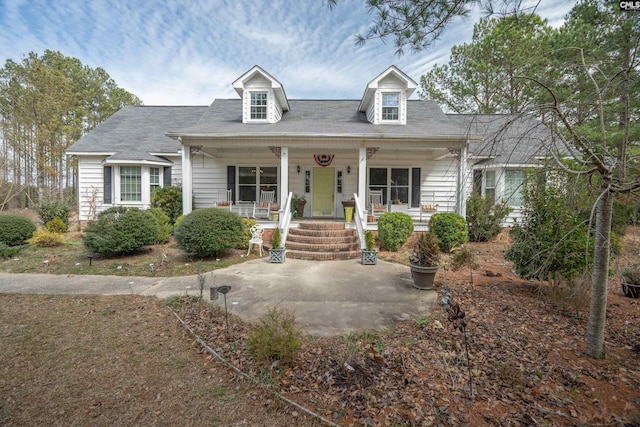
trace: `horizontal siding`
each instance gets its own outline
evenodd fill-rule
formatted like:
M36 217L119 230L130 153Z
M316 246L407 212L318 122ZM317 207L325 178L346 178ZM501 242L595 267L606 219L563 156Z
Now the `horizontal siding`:
M93 219L89 217L92 210L95 210L94 215L113 205L104 205L103 180L103 161L106 156L78 156L78 179L79 183L78 194L78 209L79 221L85 221ZM96 209L91 209L93 205Z

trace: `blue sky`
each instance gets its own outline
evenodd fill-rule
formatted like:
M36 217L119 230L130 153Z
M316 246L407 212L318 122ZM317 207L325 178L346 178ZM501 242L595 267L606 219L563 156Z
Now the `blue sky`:
M363 0L340 0L336 8L330 11L324 0L64 0L0 0L0 60L20 61L30 51L42 54L45 49L57 50L67 56L75 57L92 68L101 67L122 87L140 97L146 105L208 105L216 98L238 98L230 84L254 65L260 65L283 84L289 99L360 99L367 83L393 63L416 81L436 64L446 63L452 45L471 41L473 24L481 15L477 10L469 18L456 20L430 50L417 54L394 55L393 39L386 44L373 39L360 48L354 44L354 34L365 32L374 17L367 12ZM554 26L559 26L575 1L542 0L536 10Z

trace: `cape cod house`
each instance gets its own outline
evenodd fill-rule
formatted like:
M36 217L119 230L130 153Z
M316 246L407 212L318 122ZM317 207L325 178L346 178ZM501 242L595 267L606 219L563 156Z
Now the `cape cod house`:
M77 156L79 220L87 221L106 208L117 205L149 208L151 191L158 186L181 185L183 190L183 210L186 215L194 209L231 204L239 214L254 216L264 193L273 191L270 201L289 217L287 199L293 194L306 196L304 216L314 218L343 218L342 202L356 198L356 215L364 227L374 226L365 215L375 209L405 211L419 224L425 223L434 212L455 212L465 215L465 201L472 190L497 199L505 199L517 207L520 202L519 190L525 168L537 163L550 137L548 129L532 119L497 115L446 115L434 101L409 99L417 87L417 83L393 65L371 80L359 100L289 100L281 82L256 65L232 83L239 99L217 99L209 106L131 106L123 108L68 149L67 154Z

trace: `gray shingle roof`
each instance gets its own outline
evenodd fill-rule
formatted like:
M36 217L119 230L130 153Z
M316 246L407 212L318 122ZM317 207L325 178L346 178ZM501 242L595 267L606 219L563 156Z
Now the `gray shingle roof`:
M392 137L425 138L462 138L466 133L442 111L436 103L431 101L408 101L407 125L374 125L368 122L364 113L358 112L360 100L289 100L291 110L285 113L279 122L271 124L260 123L250 124L242 124L242 101L238 99L219 99L214 101L195 126L184 127L172 134L198 136L202 135L224 137L225 134L230 135L256 136L263 135L318 135L335 136L356 135L375 138L383 136Z
M508 164L534 164L541 158L547 156L552 140L552 136L548 127L531 116L527 116L503 114L447 114L462 129L474 134L484 135L482 141L469 143L469 155L484 158L479 164L487 166Z
M191 126L197 122L208 107L204 106L193 107L175 106L125 106L75 143L67 150L67 154L84 153L127 153L127 158L135 158L134 153L139 153L138 158L142 160L146 159L146 153L177 153L180 148L180 143L166 136L168 130Z

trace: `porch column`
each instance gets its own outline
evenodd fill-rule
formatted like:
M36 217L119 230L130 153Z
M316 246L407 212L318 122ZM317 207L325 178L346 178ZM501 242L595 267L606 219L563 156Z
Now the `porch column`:
M467 166L468 147L469 141L467 140L464 146L460 151L459 162L458 181L458 192L457 213L466 219L466 203L467 193L466 189L467 175Z
M358 166L358 199L360 206L364 209L366 209L366 175L367 147L360 147L359 152L358 159L359 157ZM363 211L360 215L366 218Z
M279 199L280 209L283 210L284 208L283 204L286 203L287 198L289 190L288 185L289 180L288 173L289 169L288 154L288 147L281 147L280 150L281 170L280 175L280 194Z
M183 215L189 214L192 210L192 170L191 151L191 147L183 144L182 147L182 197Z

